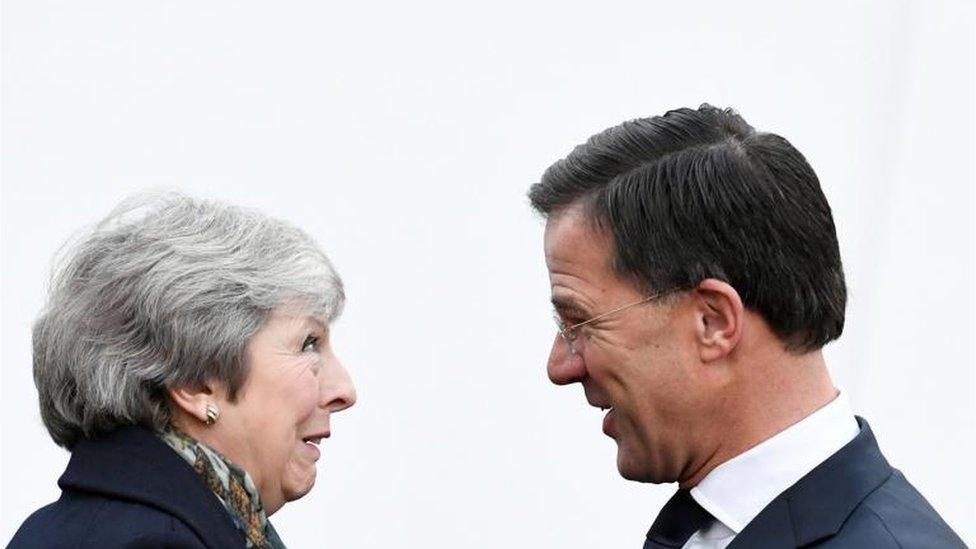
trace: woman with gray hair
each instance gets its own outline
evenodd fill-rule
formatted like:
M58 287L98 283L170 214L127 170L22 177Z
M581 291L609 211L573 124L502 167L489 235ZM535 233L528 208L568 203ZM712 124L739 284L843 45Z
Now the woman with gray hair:
M330 346L329 327L344 305L343 285L328 260L308 236L285 223L253 211L173 194L136 197L120 206L68 252L52 279L48 303L33 328L34 374L44 424L55 442L73 453L60 482L62 498L30 515L14 537L9 547L284 547L267 518L285 503L306 495L314 483L320 442L331 435L330 414L352 406L356 398L350 378Z

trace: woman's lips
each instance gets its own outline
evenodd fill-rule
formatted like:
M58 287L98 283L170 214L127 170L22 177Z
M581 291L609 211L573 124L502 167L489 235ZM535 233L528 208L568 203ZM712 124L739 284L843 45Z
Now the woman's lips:
M321 457L321 452L317 446L317 445L321 439L311 439L302 442L303 450L313 461L317 461Z

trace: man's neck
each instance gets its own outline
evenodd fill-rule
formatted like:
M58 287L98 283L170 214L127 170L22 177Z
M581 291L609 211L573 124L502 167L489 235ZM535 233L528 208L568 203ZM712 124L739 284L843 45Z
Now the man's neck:
M821 353L817 351L801 355L779 353L775 356L755 357L750 363L737 366L741 371L736 382L730 388L729 408L721 411L721 421L714 426L713 443L704 460L686 478L678 480L681 488L690 488L696 485L717 466L739 455L802 420L832 401L837 395Z

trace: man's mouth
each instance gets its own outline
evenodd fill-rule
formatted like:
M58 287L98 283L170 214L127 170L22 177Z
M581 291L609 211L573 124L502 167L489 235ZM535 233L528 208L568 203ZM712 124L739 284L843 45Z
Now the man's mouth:
M613 407L611 404L602 402L594 402L587 399L590 406L597 408L603 411L611 410Z
M612 438L616 438L614 436L615 429L614 428L614 422L613 413L614 409L612 406L602 407L601 405L601 410L608 410L603 419L603 432Z

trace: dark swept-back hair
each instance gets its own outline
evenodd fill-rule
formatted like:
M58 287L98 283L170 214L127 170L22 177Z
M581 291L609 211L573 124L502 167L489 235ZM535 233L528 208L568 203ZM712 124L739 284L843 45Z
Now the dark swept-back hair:
M693 286L707 278L723 279L738 291L746 307L759 313L792 353L816 350L840 336L844 323L846 290L832 213L814 172L800 152L781 136L756 131L732 109L719 109L706 104L696 110L685 108L670 111L662 116L632 120L598 133L547 169L540 182L531 186L528 195L534 208L547 217L571 205L582 205L585 217L612 234L615 248L614 269L649 292L683 286Z

